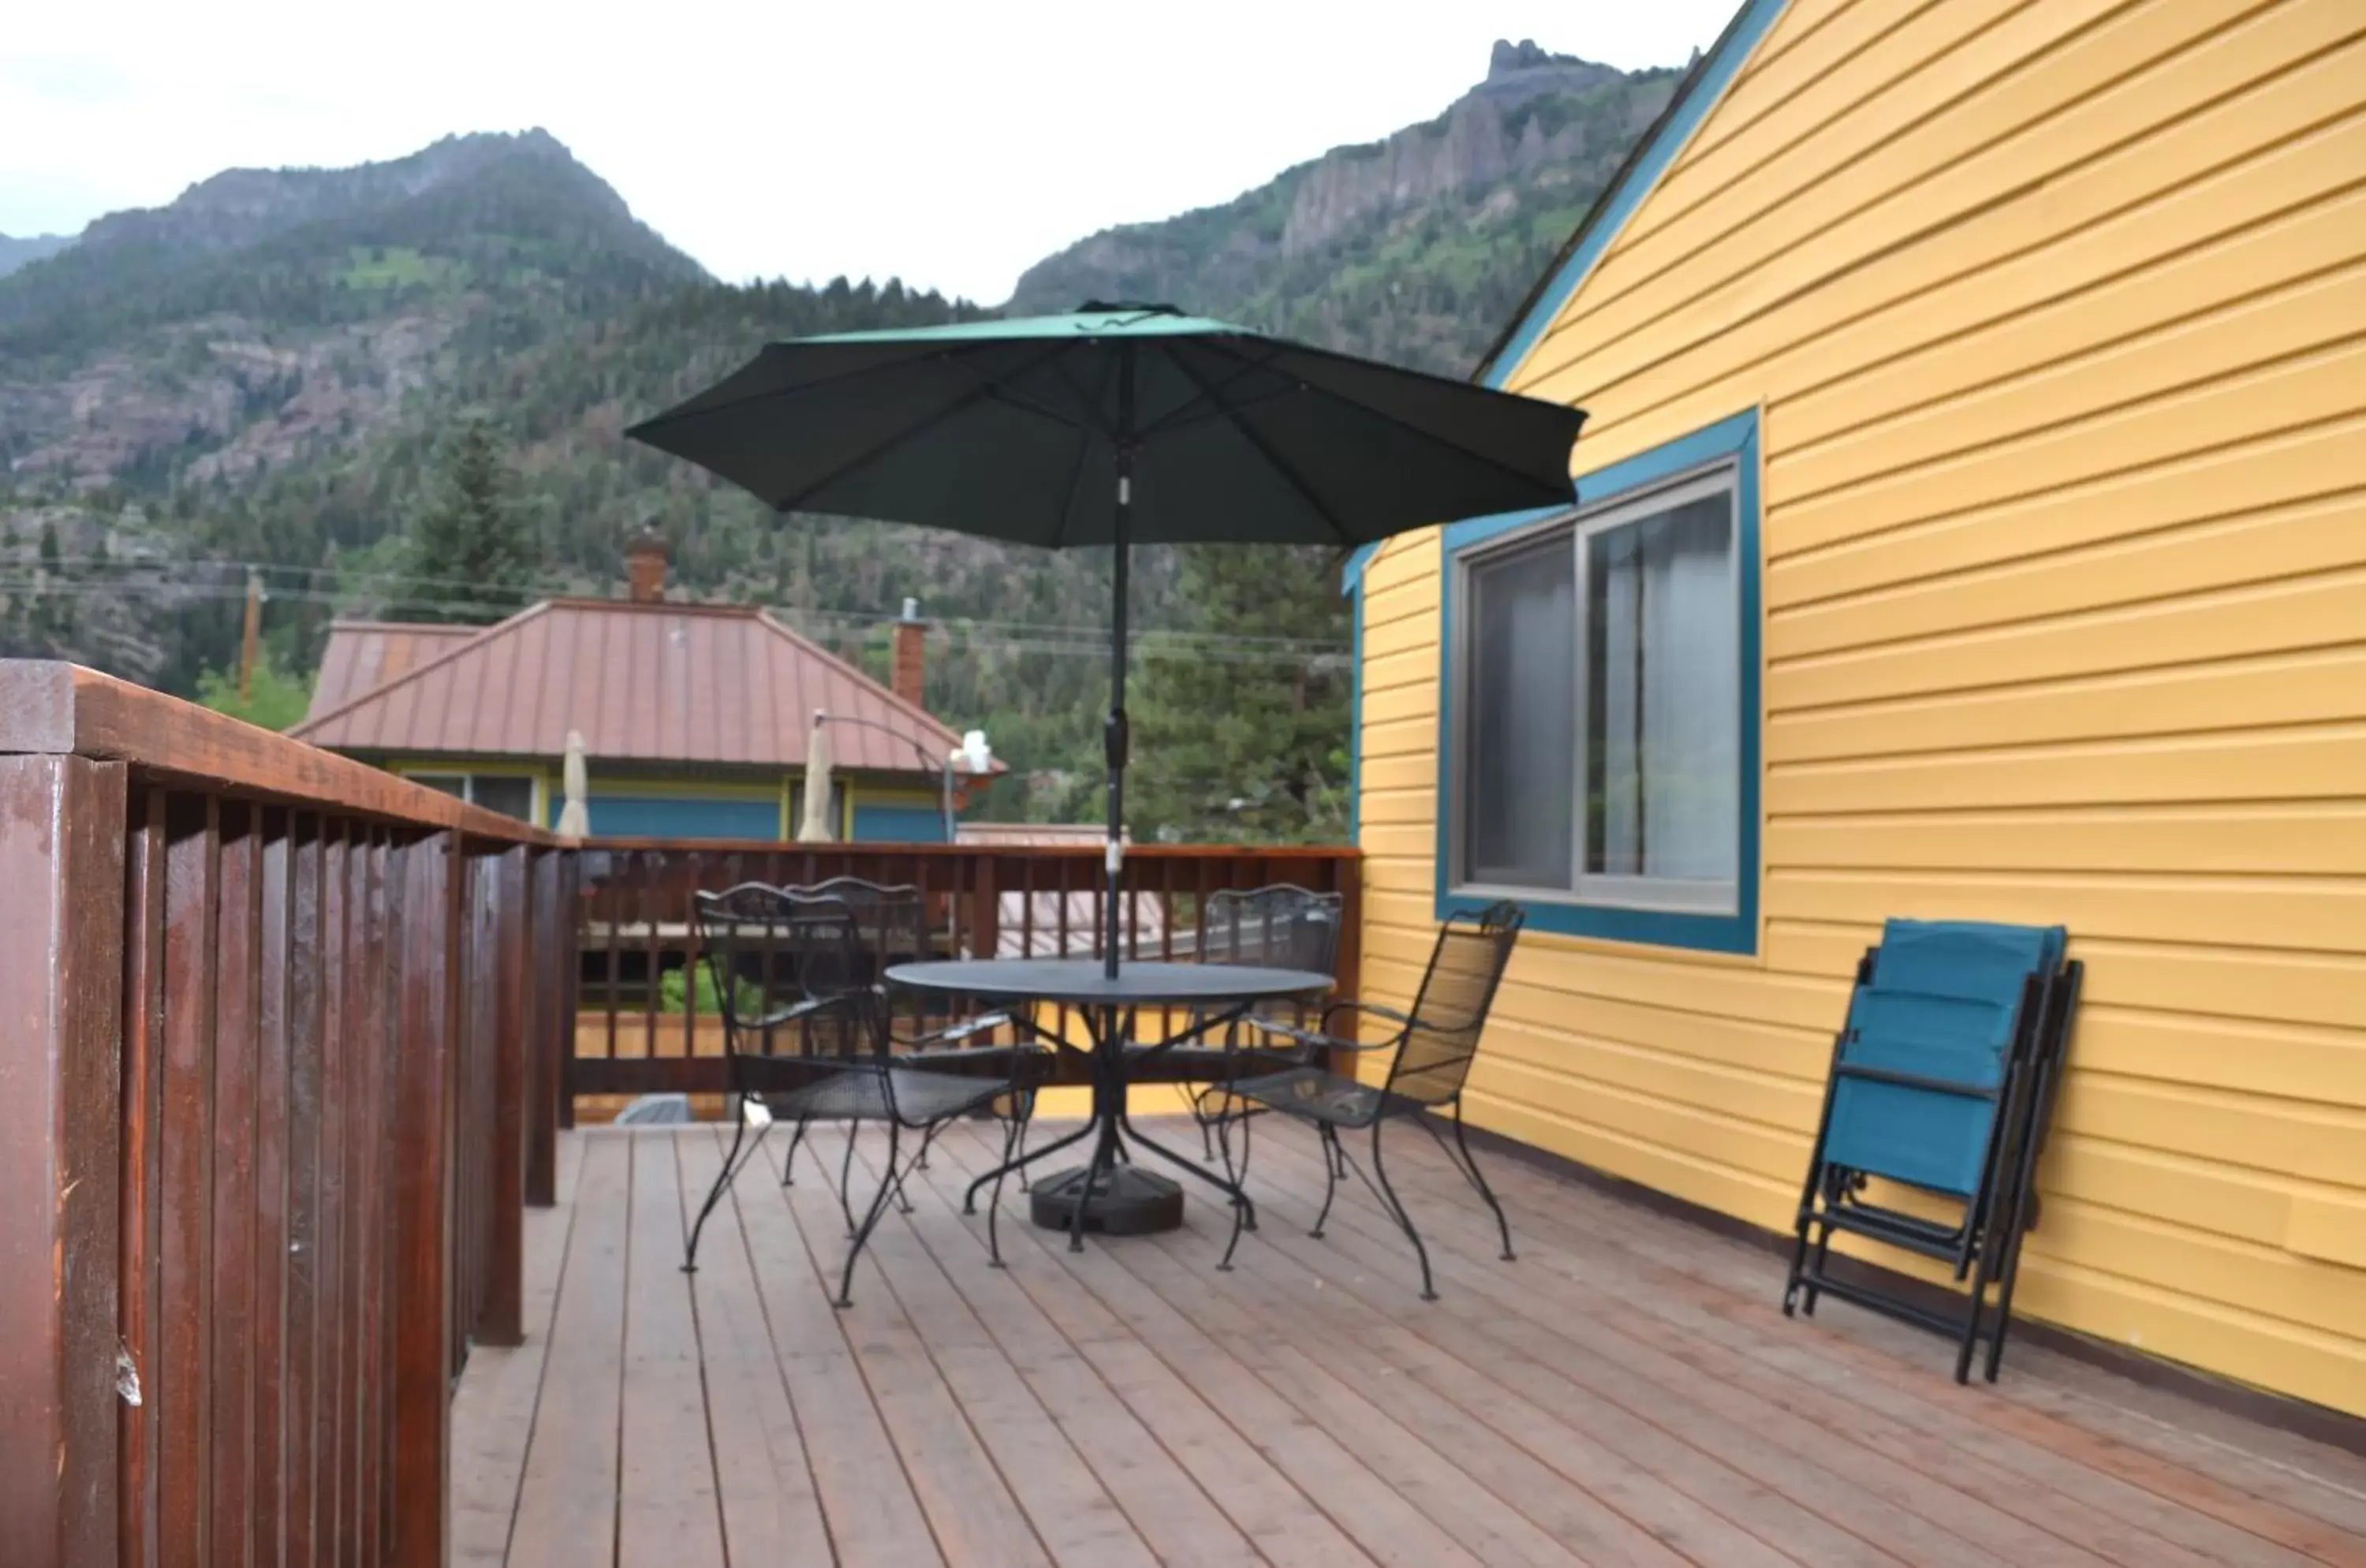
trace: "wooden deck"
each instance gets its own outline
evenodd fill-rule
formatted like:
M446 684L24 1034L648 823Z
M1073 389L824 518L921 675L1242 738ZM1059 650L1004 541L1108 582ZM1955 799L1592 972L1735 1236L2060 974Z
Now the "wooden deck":
M1392 1167L1430 1237L1443 1299L1421 1303L1408 1251L1364 1192L1344 1191L1325 1242L1306 1238L1322 1180L1309 1138L1260 1135L1254 1184L1268 1222L1221 1275L1219 1211L1194 1194L1184 1232L1065 1247L1025 1224L1016 1191L1005 1194L1005 1271L987 1268L982 1221L959 1214L960 1184L986 1160L980 1138L950 1134L914 1192L918 1212L882 1225L844 1314L827 1304L842 1247L834 1130L784 1193L776 1165L753 1167L709 1232L696 1280L678 1272L685 1224L721 1157L713 1128L580 1132L562 1140L559 1207L527 1215L526 1346L473 1353L455 1409L456 1562L667 1568L818 1564L2011 1564L2256 1568L2366 1563L2366 1462L2018 1345L1998 1389L1954 1387L1938 1341L1829 1302L1813 1324L1779 1317L1779 1269L1768 1255L1495 1158L1521 1260L1502 1265L1485 1213L1417 1134L1392 1145ZM857 1145L857 1190L868 1192L884 1139Z

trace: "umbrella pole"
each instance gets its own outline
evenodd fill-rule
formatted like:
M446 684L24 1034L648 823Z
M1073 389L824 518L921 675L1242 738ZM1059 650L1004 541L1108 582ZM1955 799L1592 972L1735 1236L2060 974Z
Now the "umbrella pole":
M1113 534L1113 612L1110 709L1105 721L1105 758L1108 770L1105 861L1104 975L1110 981L1118 977L1123 919L1123 777L1129 757L1129 726L1124 703L1127 656L1130 547L1128 533L1133 457L1130 445L1121 444L1117 456L1117 493Z

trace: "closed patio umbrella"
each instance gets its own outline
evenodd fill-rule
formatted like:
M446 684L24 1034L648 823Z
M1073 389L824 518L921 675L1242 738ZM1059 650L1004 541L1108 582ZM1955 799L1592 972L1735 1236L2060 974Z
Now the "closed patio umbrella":
M628 432L638 440L698 463L781 510L912 523L1048 547L1114 547L1110 704L1105 725L1108 795L1105 965L1114 978L1120 944L1129 548L1135 543L1365 544L1447 520L1570 502L1570 457L1583 412L1297 344L1161 306L1090 304L1069 315L810 338L770 344L732 376Z
M589 836L588 800L588 772L585 741L580 732L569 731L567 737L562 771L564 803L555 830L564 836L580 838Z
M828 807L832 795L830 750L825 712L817 710L810 728L806 763L803 783L803 808L796 836L800 841L828 841L836 836Z

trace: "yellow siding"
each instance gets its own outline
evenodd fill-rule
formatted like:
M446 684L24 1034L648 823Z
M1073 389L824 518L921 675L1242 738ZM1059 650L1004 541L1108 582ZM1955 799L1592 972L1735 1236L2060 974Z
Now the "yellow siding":
M1473 1119L1595 1166L1774 1228L1787 1227L1850 967L1888 914L2066 922L2090 977L2020 1299L2032 1314L2357 1414L2366 1414L2366 8L2349 0L1794 0L1509 381L1592 411L1576 467L1591 471L1752 407L1763 410L1765 762L1760 952L1744 959L1544 936L1524 939L1473 1082ZM1433 929L1440 557L1433 534L1381 549L1363 576L1362 840L1369 859L1365 977L1382 999L1407 999Z

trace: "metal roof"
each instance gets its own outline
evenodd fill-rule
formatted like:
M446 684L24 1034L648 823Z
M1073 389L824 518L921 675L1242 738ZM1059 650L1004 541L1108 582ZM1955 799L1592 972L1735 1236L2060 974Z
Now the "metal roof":
M340 701L321 697L292 736L328 749L379 754L559 758L570 730L580 731L593 761L802 768L815 709L871 721L911 737L933 759L941 759L961 742L958 734L865 674L752 607L555 598L484 629L355 623L334 627L321 670L324 689L334 668ZM911 747L870 728L841 724L829 736L834 768L937 775ZM425 633L408 647L409 667L357 690L361 671L382 665L396 633Z
M434 657L481 634L486 627L470 625L411 624L367 621L338 621L332 624L305 722L324 715Z

